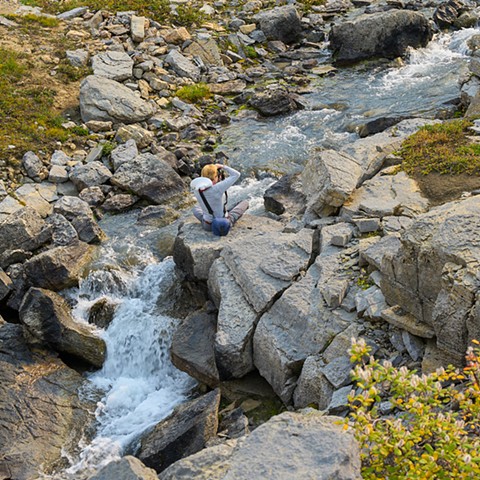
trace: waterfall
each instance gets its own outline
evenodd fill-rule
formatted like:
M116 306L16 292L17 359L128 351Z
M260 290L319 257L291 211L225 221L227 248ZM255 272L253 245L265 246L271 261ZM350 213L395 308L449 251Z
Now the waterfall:
M67 478L78 478L134 450L141 434L171 413L175 406L186 400L195 382L188 376L175 368L170 361L169 348L176 320L162 313L171 299L176 280L173 260L170 256L159 263L144 249L137 251L136 256L127 256L130 269L118 264L118 254L107 246L103 260L103 267L93 271L81 284L79 288L68 292L69 299L77 301L73 312L77 321L86 322L91 305L101 298L117 305L113 319L107 329L100 333L107 345L107 355L102 369L87 376L89 383L82 395L103 395L96 408L97 432L95 438L84 447L72 466L64 472Z

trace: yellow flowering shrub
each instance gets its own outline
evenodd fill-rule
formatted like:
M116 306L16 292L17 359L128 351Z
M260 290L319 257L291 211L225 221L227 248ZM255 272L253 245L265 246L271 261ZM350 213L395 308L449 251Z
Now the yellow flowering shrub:
M351 350L351 361L356 364L353 371L353 377L357 388L349 397L351 412L346 421L354 430L354 434L361 446L362 474L365 479L423 480L428 479L461 479L480 478L480 374L478 341L475 348L469 348L467 355L467 367L462 371L452 367L442 368L428 375L419 375L405 367L397 368L387 361L381 362L370 356L370 349L363 340L354 341Z

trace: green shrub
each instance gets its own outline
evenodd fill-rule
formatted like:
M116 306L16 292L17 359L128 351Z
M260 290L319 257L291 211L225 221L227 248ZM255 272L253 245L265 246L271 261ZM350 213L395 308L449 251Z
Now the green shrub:
M351 412L348 422L361 446L362 478L369 479L421 480L428 479L455 479L480 478L480 438L479 434L480 406L480 371L479 360L480 350L477 346L467 352L467 368L462 372L451 367L438 369L435 373L420 376L404 367L397 369L389 362L380 362L369 356L370 350L364 340L353 342L350 359L356 364L352 375L357 385L357 391L349 396ZM379 411L380 402L390 401L392 413L383 417Z
M199 11L198 6L187 4L180 4L176 9L177 15L173 15L171 18L171 21L178 25L187 27L190 26L195 25L199 26L205 19L205 15Z
M114 149L116 148L117 144L114 142L107 141L103 144L102 151L102 156L109 156Z
M247 45L243 47L243 50L247 58L254 59L258 58L259 56L257 52L254 47L250 45Z
M209 88L207 84L201 83L197 83L199 84L187 85L182 87L176 91L176 96L182 100L187 101L193 103L197 103L202 100L210 97L211 93Z
M463 119L437 124L424 126L403 142L401 149L398 153L403 157L402 168L409 174L420 173L425 175L434 172L442 174L459 174L464 173L475 175L480 175L480 147L475 144L471 144L467 137L469 133L468 128L473 124L469 121Z

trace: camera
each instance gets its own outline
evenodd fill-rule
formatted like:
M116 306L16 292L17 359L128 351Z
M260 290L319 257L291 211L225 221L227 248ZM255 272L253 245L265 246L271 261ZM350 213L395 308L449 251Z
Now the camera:
M225 171L223 169L219 168L218 170L217 168L217 173L219 181L223 181L225 178Z

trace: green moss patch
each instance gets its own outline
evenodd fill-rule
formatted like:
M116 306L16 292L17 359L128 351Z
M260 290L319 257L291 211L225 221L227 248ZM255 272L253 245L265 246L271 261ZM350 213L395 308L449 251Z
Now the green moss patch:
M201 101L210 97L211 93L209 88L207 84L201 83L191 85L186 85L177 90L176 93L177 97L185 101L192 103L197 103Z

